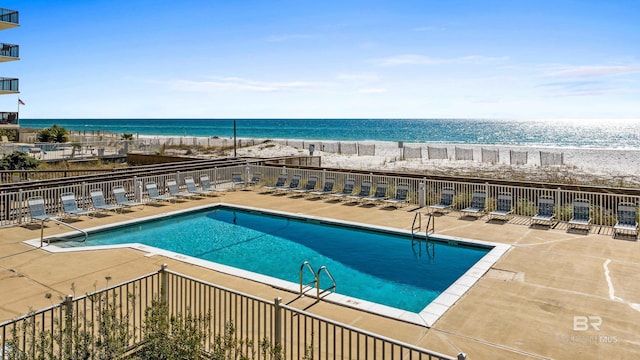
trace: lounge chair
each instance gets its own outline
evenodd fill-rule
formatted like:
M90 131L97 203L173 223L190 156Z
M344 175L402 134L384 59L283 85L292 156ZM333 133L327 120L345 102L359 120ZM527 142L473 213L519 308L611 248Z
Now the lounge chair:
M632 235L637 238L639 230L637 219L637 205L633 203L623 202L618 204L617 211L617 222L614 226L613 231L613 237L615 237L619 234Z
M185 177L184 181L188 192L195 195L206 196L212 195L214 191L207 190L203 189L198 189L196 185L195 180L191 177Z
M166 185L170 195L177 198L190 198L194 196L195 195L188 192L180 192L179 188L175 179L167 179L166 181Z
M349 195L345 198L352 200L358 201L370 196L372 184L370 181L363 181L361 185L359 193L355 195Z
M56 220L57 216L47 214L45 208L45 203L43 197L37 196L39 197L33 197L28 199L28 204L30 215L32 221L38 220L43 221Z
M287 175L285 174L280 174L277 179L276 183L273 185L268 186L264 186L263 188L269 190L275 190L275 189L284 187L285 184L287 180Z
M543 223L548 225L552 225L556 217L553 214L554 205L554 201L553 197L547 196L541 196L538 200L538 212L531 219L531 225L539 224Z
M370 202L376 202L384 200L387 198L387 184L383 182L380 182L376 184L376 189L373 196L369 196L362 199L363 201Z
M508 220L512 212L512 193L499 193L497 199L497 206L495 210L489 212L489 221L495 218L499 218L503 220Z
M140 206L142 207L144 204L140 202L132 201L130 201L127 197L124 187L120 186L117 186L112 189L117 205L119 205L125 208L131 207Z
M351 179L347 179L344 184L343 189L341 192L331 194L331 196L338 198L342 198L350 196L353 192L355 184L355 180Z
M93 213L93 211L79 208L76 201L75 194L71 192L61 194L61 201L63 206L63 210L65 215L76 216L89 215Z
M248 183L249 186L256 186L261 180L261 173L254 173Z
M306 184L304 188L300 189L296 189L292 191L300 193L308 193L315 190L317 184L318 178L318 177L314 175L310 176L309 177Z
M394 197L393 198L384 200L385 204L386 203L392 204L389 206L396 206L400 204L406 204L408 195L409 187L407 184L399 184L396 189L396 193Z
M300 185L300 181L301 177L300 175L293 175L288 186L286 186L276 187L275 191L290 191L298 189Z
M113 211L117 212L119 210L123 207L119 205L108 204L106 203L104 195L101 189L93 189L89 191L92 202L94 210L107 211Z
M231 178L233 185L234 189L237 185L237 187L241 187L245 185L245 183L242 177L242 173L240 172L233 172L231 176Z
M471 205L461 210L464 215L471 216L480 217L485 214L486 204L486 193L481 191L474 191L472 194L472 198Z
M443 211L449 209L453 207L454 195L454 189L452 188L443 188L441 192L441 196L440 201L438 204L430 205L429 207L433 209L435 211Z
M160 195L157 186L158 185L154 182L146 182L145 185L148 194L148 198L153 201L172 201L176 198L170 195Z
M319 196L328 195L332 193L335 182L335 179L331 178L329 178L325 180L323 189L318 191L311 191L310 194Z
M573 201L573 213L572 217L568 223L568 230L577 229L585 229L588 231L590 230L591 224L592 219L590 213L590 204L589 200L583 199L577 199Z
M219 188L213 187L208 176L206 175L201 175L200 177L200 181L201 189L206 191L215 192L223 192L228 190L224 188Z

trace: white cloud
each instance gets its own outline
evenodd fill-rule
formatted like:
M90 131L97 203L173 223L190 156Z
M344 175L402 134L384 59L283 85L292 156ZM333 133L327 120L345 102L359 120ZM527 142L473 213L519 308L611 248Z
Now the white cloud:
M339 80L353 82L369 82L376 81L379 79L377 75L372 73L341 73L337 75L337 79Z
M608 77L611 76L627 75L636 73L640 73L640 65L622 65L618 66L602 65L597 65L593 66L565 66L554 69L547 73L546 76L553 77L578 78Z
M413 65L424 65L428 66L432 65L449 64L481 64L497 62L503 62L510 59L507 57L492 57L477 55L472 55L454 58L436 58L423 55L409 54L403 54L405 55L400 55L377 59L372 62L379 66L390 66Z
M356 92L363 94L375 94L386 93L387 91L387 89L383 88L363 88L361 89L360 89Z
M332 85L328 83L299 81L283 82L269 82L252 80L235 77L221 77L205 81L183 80L178 80L171 83L173 87L178 90L185 91L208 92L214 90L230 90L252 92L280 92L303 91L312 91Z
M269 42L282 42L294 40L299 40L318 39L322 37L320 35L312 34L284 34L282 35L272 35L267 38L268 43Z

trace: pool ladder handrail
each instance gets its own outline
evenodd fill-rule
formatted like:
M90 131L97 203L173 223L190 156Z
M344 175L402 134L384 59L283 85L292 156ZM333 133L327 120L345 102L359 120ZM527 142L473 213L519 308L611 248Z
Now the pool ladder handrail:
M305 287L311 288L310 284L311 286L313 283L313 287L317 288L318 284L318 279L315 271L311 265L308 261L304 261L300 267L300 295L303 295L304 291L303 291ZM303 284L303 271L305 268L309 270L313 276L314 280L306 284Z
M319 269L317 273L316 281L318 282L316 283L317 289L317 298L319 301L321 293L332 290L333 288L333 292L336 292L336 282L334 278L326 266L322 265ZM332 286L329 287L325 289L320 290L320 276L322 271L324 271L327 276L328 276L332 283Z
M321 294L327 291L333 290L334 293L337 287L335 279L330 272L326 266L321 266L316 272L308 261L304 261L300 267L300 272L299 270L300 278L300 293L301 297L305 292L305 288L311 288L310 285L314 284L316 289L316 297L319 301ZM328 276L332 283L332 286L321 290L320 278L322 271ZM306 284L303 283L303 273L305 268L311 272L313 276L314 280Z
M422 228L422 213L417 212L414 217L411 229L412 240L414 240L415 236ZM429 239L429 236L435 233L435 221L433 213L431 212L425 214L428 218L426 227L425 232L426 239ZM417 221L417 226L416 224Z
M88 232L86 232L86 231L69 224L59 220L51 218L47 219L43 219L41 222L41 230L40 247L43 247L44 237L44 223L47 221L52 221L60 225L62 225L66 226L83 234L83 239L79 242L86 242L88 237ZM53 237L49 237L45 240L47 240L47 245L50 245L50 239L54 238L58 238L54 236Z

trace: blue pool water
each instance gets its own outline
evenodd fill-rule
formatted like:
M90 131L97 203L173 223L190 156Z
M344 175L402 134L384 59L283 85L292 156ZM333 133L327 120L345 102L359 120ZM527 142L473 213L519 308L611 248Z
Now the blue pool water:
M312 221L226 207L213 208L90 234L87 246L139 243L270 276L295 283L299 283L299 268L304 261L309 261L316 270L324 264L336 279L337 293L413 312L419 312L491 249L486 248L450 245L434 241L428 251L424 242L414 242L407 236ZM323 288L330 283L323 278L321 282ZM311 281L312 277L305 274L305 282Z

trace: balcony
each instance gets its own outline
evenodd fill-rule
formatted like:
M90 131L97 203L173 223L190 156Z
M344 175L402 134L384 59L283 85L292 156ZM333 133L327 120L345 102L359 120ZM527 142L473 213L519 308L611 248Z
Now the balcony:
M19 79L15 78L4 78L0 77L0 94L14 94L19 93Z
M19 46L14 44L0 43L0 62L5 62L10 61L19 60Z
M14 28L19 26L19 20L18 11L6 9L4 8L0 8L0 30Z
M0 112L0 128L7 127L16 127L19 125L19 121L18 112Z

